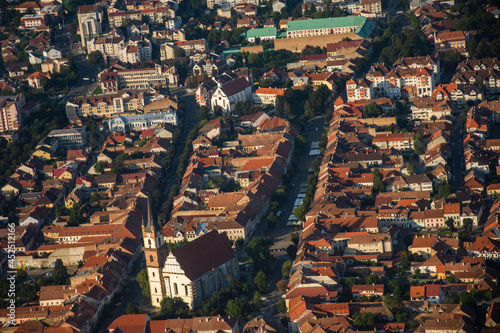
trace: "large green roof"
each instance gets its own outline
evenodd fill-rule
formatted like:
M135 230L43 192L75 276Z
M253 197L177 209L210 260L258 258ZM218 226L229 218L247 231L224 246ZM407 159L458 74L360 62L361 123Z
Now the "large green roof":
M276 37L277 32L277 28L258 28L254 29L251 29L247 31L245 36L247 39L250 38L256 38L269 37L271 36Z
M364 38L368 38L375 24L376 23L369 19L366 19L363 25L359 26L356 30L355 33Z
M304 20L299 20L289 21L287 25L287 31L295 31L315 29L326 29L331 28L350 27L355 26L359 27L364 25L367 20L368 19L362 16L349 16L347 17L339 17L327 18Z

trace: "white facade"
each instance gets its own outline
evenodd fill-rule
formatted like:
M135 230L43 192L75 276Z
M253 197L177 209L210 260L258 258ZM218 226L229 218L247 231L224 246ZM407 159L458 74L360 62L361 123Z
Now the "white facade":
M251 87L249 83L243 78L239 78L235 80L230 82L223 85L219 83L217 88L212 96L211 100L211 104L212 110L217 106L222 108L223 112L232 112L234 108L237 103L242 102L249 101L251 97Z
M97 7L91 8L91 6L82 6L79 10L78 17L79 29L79 33L81 38L82 46L86 47L88 41L93 38L98 36L102 31L101 23L102 21L102 15Z
M166 29L172 30L176 30L181 28L182 26L182 19L180 16L176 16L175 18L170 19L166 21L165 25Z
M144 130L153 128L161 124L169 123L173 125L177 125L177 115L175 111L169 111L125 116L116 116L109 120L109 126L111 131L124 132L128 130Z

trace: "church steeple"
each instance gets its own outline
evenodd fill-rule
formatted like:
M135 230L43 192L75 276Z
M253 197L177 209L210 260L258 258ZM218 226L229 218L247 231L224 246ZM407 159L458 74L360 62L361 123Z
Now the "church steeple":
M143 234L143 249L145 256L149 282L150 282L150 290L152 305L158 308L165 294L165 290L163 281L162 272L166 258L166 245L163 234L162 229L155 221L152 214L150 200L148 196L147 203L147 213L143 220L142 228Z

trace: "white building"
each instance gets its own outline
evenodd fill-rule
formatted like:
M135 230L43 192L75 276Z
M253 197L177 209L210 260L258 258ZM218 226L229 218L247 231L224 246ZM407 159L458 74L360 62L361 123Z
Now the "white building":
M181 28L182 26L182 19L180 16L176 16L175 18L169 19L165 22L165 25L166 29L172 30L176 30Z
M70 128L68 129L60 129L51 131L47 136L48 137L56 138L58 142L58 146L61 148L70 149L78 149L82 148L86 145L87 141L85 128Z
M375 98L373 88L372 82L364 78L354 78L348 81L347 81L346 85L348 101L365 100L369 100Z
M276 88L258 88L252 95L252 102L255 104L268 104L275 105L277 96L283 96L285 92L286 89Z
M82 46L86 47L89 40L95 37L99 36L102 31L101 22L102 24L102 14L96 5L88 5L84 6L80 6L78 9L78 13L79 33L81 38Z
M174 250L166 258L166 245L160 228L150 220L143 227L144 250L148 275L152 305L159 308L161 301L164 297L180 297L191 307L201 307L202 301L210 298L215 291L219 291L227 285L230 279L238 277L238 264L226 233L219 233L216 229Z
M149 129L154 128L159 125L168 123L173 125L177 125L177 116L176 111L172 110L167 111L150 113L144 114L140 114L124 116L116 116L109 120L109 127L111 131L121 132L125 132L128 130L145 130Z
M221 107L224 113L231 112L233 111L235 106L238 102L242 102L249 101L251 97L251 84L243 77L239 78L224 84L218 83L218 86L211 98L211 107L213 111L216 106Z

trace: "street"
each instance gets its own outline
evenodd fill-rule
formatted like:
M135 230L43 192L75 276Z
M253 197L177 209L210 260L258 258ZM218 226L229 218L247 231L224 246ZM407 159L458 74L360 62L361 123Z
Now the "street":
M83 55L78 55L73 57L76 63L78 75L78 80L73 87L68 93L65 97L69 98L75 96L84 96L91 95L98 85L98 75L100 71L98 67L88 62Z
M465 164L463 150L463 125L462 120L458 117L454 117L451 134L452 150L452 179L451 184L454 191L457 191L462 189L464 185L464 176Z
M307 179L310 175L308 171L312 163L317 157L315 156L309 156L309 149L312 142L320 141L324 126L324 115L313 118L310 122L309 129L301 134L307 137L308 143L306 148L303 153L299 158L299 164L296 168L297 172L293 179L288 191L289 195L289 200L280 205L281 214L275 227L271 230L267 236L275 241L271 249L275 260L273 272L267 276L267 281L270 286L269 291L263 295L266 299L261 306L261 313L265 320L273 324L278 329L282 331L287 331L281 324L281 315L277 310L276 306L282 295L277 288L276 284L279 280L283 279L281 271L282 264L289 258L286 252L281 250L286 248L292 244L290 235L295 232L301 232L302 226L290 227L287 226L289 216L293 213L294 203L300 191L300 185L307 182ZM263 222L258 225L254 235L265 235L267 228L267 224Z
M185 147L187 137L190 131L197 125L199 121L197 108L196 104L195 95L190 93L191 94L187 94L179 96L178 100L184 102L186 105L186 109L183 121L183 128L181 128L181 135L179 139L175 144L175 151L171 166L167 171L167 183L165 187L164 195L168 196L170 189L173 185L179 185L177 179L176 172L178 167L178 163L179 157L182 154Z

